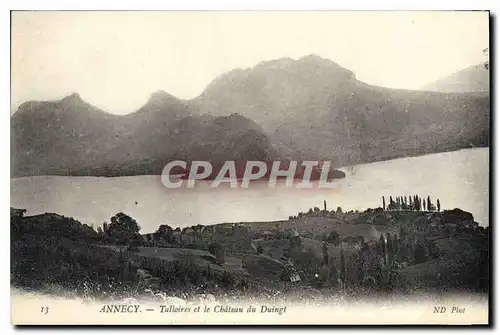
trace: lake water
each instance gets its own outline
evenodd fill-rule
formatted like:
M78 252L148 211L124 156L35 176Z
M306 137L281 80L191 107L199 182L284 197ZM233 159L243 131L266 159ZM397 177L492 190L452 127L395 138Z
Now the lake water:
M264 221L280 220L315 206L322 208L325 199L329 210L342 206L344 210L373 208L381 206L381 197L418 194L423 197L430 196L433 203L439 198L443 209L461 208L472 213L481 226L489 226L489 148L477 148L360 165L342 169L346 174L346 178L336 181L335 189L295 189L282 186L271 190L266 184L247 189L211 188L204 186L188 189L166 189L161 183L160 176L143 176L108 178L98 177L37 176L11 179L11 206L27 209L27 215L52 212L75 218L83 223L101 225L117 212L123 212L133 217L141 225L143 233L155 231L160 224L168 224L176 228L199 224L212 224L225 222Z

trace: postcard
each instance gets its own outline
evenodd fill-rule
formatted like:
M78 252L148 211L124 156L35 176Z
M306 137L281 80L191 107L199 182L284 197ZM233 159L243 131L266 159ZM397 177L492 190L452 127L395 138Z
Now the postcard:
M11 151L10 248L11 320L14 325L490 325L490 124L489 11L12 11L11 18Z

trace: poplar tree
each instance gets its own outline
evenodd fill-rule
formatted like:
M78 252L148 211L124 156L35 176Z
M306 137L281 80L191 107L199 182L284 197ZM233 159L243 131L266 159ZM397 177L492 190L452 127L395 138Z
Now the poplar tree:
M324 265L328 265L329 261L328 252L328 247L326 242L323 242L323 250L322 248L323 254L323 263Z
M340 268L341 266L340 273L340 278L342 282L344 289L346 285L346 263L345 256L342 244L341 246L341 251Z
M386 238L386 242L387 256L389 263L393 260L394 248L394 247L391 235L390 233L387 233Z

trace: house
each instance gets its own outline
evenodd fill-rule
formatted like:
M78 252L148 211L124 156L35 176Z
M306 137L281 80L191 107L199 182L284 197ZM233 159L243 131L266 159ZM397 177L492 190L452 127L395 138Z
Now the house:
M292 273L289 277L290 282L293 283L299 282L303 280L302 279L298 273L294 272L295 273Z

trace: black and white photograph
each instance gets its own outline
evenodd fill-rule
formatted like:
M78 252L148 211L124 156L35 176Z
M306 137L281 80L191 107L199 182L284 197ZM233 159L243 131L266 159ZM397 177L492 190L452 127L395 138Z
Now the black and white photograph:
M11 11L10 198L10 283L12 325L483 325L491 324L490 143L492 136L490 113L490 13L486 11L20 11Z

